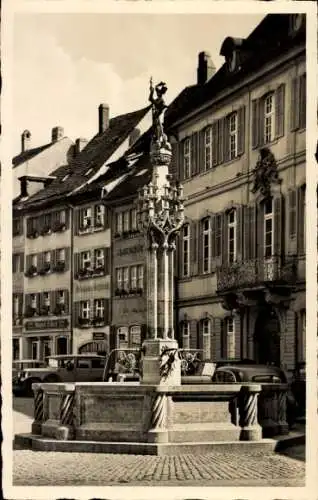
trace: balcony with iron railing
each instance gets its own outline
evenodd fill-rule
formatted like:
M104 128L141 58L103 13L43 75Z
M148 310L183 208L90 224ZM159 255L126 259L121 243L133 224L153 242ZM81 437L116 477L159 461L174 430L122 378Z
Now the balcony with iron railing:
M220 267L217 271L217 293L223 293L228 292L238 289L261 287L265 287L268 285L288 285L293 286L297 278L297 256L272 256L269 258L258 258L231 263Z

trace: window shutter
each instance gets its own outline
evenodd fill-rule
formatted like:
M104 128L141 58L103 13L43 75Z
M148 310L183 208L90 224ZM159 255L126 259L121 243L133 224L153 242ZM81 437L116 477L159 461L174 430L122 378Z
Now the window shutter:
M78 208L79 209L74 209L74 215L73 213L74 221L74 233L76 236L79 232L80 222L80 209Z
M65 269L67 272L70 268L70 249L69 247L65 247L64 249L65 257Z
M19 298L19 311L18 309L19 316L20 318L23 314L23 293L20 293L18 294Z
M199 221L193 221L190 228L190 275L194 276L198 274L198 239L199 225Z
M74 302L73 305L73 312L72 310L73 315L73 319L74 325L78 327L79 325L80 307L80 302Z
M245 148L245 105L238 110L238 155L240 155L244 154Z
M257 99L252 101L252 148L254 149L258 147L260 142L260 101L261 100Z
M251 244L251 234L250 219L251 215L250 212L252 207L248 206L244 206L244 221L242 237L243 241L244 252L243 257L244 255L244 260L249 260L251 257L251 250L250 252Z
M198 172L198 133L196 132L192 134L191 139L191 169L190 175L191 177L197 174Z
M205 170L205 130L201 130L199 133L199 149L198 147L199 153L199 167L198 171L200 172L204 172Z
M197 329L197 321L195 320L191 320L189 330L190 328L190 348L192 349L196 349L198 348Z
M306 74L304 74L300 76L299 81L299 125L300 129L302 129L306 128Z
M287 253L291 254L295 254L297 251L297 190L289 190L286 197L286 208L284 217L286 221L287 231Z
M173 177L173 178L177 179L178 172L177 172L178 152L178 144L177 142L173 142L171 145L172 151L172 155L171 162L169 166L169 172Z
M70 293L68 289L66 289L64 290L65 298L65 311L68 315L70 311Z
M106 324L109 324L110 322L110 301L107 297L107 299L104 299L104 319Z
M228 116L223 119L223 156L224 162L225 162L229 161L230 157L229 135L229 118Z
M265 101L263 97L259 102L259 146L263 146L265 141L263 140L265 139L264 135L264 122L265 116L264 118L265 110Z
M283 208L283 196L279 196L274 199L274 254L277 256L281 256L283 251L283 222L282 218Z
M44 253L42 252L38 254L37 255L37 267L38 271L41 270L44 266Z
M31 255L27 255L26 258L26 271L28 271L31 265Z
M236 208L236 257L237 261L241 262L243 259L244 250L243 246L243 242L244 238L243 237L244 225L243 223L244 219L243 214L244 216L244 207L241 205Z
M277 88L275 95L275 128L276 138L282 137L284 134L284 126L285 104L285 86L286 85L282 84Z
M184 172L184 141L180 142L179 141L178 154L178 162L177 167L178 165L178 170L179 180L183 181L185 177Z
M66 229L69 229L70 225L70 218L71 216L70 209L66 208L65 211L65 223Z
M50 311L54 313L55 310L57 305L57 294L58 290L52 290L50 293Z
M218 121L218 164L220 164L224 162L224 137L226 134L225 128L226 118L223 118Z
M222 251L221 260L222 264L227 264L228 260L228 214L229 213L225 212L222 215Z
M38 314L41 313L41 309L44 303L44 292L41 292L36 294L37 306L37 312Z
M198 254L197 256L198 266L197 264L198 270L198 274L202 274L203 270L203 222L204 221L200 220L197 223L197 250Z
M106 247L105 250L105 272L107 275L110 274L111 270L111 249L110 247Z
M214 335L215 341L214 339L215 349L215 360L217 361L227 356L223 356L224 348L223 344L224 340L223 336L224 326L224 320L219 318L214 318Z
M24 272L25 268L24 263L24 252L21 252L20 255L20 272Z
M235 345L235 356L237 359L241 359L241 316L239 315L235 315L234 318L234 333L235 337L234 341Z
M111 212L111 210L107 207L104 204L104 229L106 229L110 228Z
M264 258L265 251L264 248L264 207L262 203L261 203L257 205L256 210L256 248L254 249L255 253L255 257L262 259Z
M212 124L212 167L213 167L217 166L218 162L218 123L217 121Z
M291 113L291 129L292 131L298 129L299 125L299 78L297 77L292 80L291 91L291 101L290 105Z
M301 186L297 188L297 215L298 213L297 222L297 254L301 255L305 254L305 197L305 186Z
M78 271L79 273L80 263L80 255L79 253L75 253L74 256L74 279L77 279Z
M31 303L31 298L30 294L25 294L25 309L24 309L26 313L26 310L30 307Z

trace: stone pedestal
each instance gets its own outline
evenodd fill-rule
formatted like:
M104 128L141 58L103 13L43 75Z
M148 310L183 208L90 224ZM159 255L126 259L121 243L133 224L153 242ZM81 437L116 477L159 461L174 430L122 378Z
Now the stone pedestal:
M144 354L142 366L142 377L141 384L154 385L167 385L174 386L181 385L181 362L177 353L178 345L177 341L174 339L146 339L143 344ZM174 360L167 376L162 376L161 371L162 364L167 360L169 355L174 354ZM166 350L166 354L162 357L161 354Z

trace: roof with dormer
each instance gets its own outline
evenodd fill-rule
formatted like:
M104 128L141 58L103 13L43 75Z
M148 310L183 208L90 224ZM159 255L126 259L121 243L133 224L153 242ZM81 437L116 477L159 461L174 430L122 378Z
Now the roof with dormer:
M186 118L190 113L195 112L202 106L215 99L227 88L233 88L246 77L256 72L269 62L282 55L294 47L303 47L305 52L306 27L304 22L299 30L291 33L291 14L268 14L246 39L227 37L224 41L221 48L222 53L238 49L240 53L240 66L236 71L230 72L226 61L220 68L205 84L196 84L185 88L175 99L168 108L165 115L165 126L167 131L172 131L175 123Z
M129 136L150 109L150 105L139 110L132 112L120 115L110 119L108 128L104 132L96 134L86 145L80 153L70 160L69 164L61 166L49 174L55 178L47 187L42 189L23 202L24 208L31 208L54 202L70 197L75 193L82 193L88 181L98 174L101 169L111 157ZM107 175L115 175L114 166Z

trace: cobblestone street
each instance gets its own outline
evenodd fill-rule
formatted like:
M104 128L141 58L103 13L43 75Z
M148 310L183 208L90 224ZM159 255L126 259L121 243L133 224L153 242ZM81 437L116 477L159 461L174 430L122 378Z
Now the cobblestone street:
M303 486L305 473L305 455L304 446L294 446L282 454L275 453L251 452L242 454L237 452L215 452L199 456L190 455L165 457L124 455L111 455L87 453L58 453L36 452L28 450L14 450L14 462L13 481L16 486L26 485L42 486L46 485L69 486L83 485L106 486L112 485L167 486L191 486L195 485L206 486ZM14 403L14 432L28 432L32 421L32 400L18 398Z

